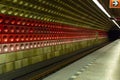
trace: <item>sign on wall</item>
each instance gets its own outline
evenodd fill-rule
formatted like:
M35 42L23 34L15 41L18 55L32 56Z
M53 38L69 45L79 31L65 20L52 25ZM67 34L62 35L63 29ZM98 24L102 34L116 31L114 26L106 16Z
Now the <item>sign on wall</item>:
M109 4L110 2L110 8L120 8L120 0L110 0Z

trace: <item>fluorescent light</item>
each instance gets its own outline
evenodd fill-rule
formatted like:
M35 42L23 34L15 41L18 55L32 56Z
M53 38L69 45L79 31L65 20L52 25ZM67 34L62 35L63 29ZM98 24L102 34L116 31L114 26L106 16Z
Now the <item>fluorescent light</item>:
M117 24L116 25L119 29L120 27L115 20L111 20L115 23L113 24Z
M92 0L104 13L110 18L112 17L110 15L99 2L98 0ZM114 20L112 20L117 27L120 28L120 27L116 21Z
M98 0L93 0L93 2L105 13L110 19L111 17L110 15L99 2Z

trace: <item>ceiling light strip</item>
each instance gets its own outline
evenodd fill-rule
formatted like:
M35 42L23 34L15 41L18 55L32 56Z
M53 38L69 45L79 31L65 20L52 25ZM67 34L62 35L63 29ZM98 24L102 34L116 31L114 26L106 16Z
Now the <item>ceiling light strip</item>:
M111 20L115 23L113 24L116 24L119 29L120 27L115 20Z
M100 3L98 0L92 0L104 13L110 18L111 18L110 14L108 13ZM112 20L115 25L119 28L120 28L120 27L116 21L114 20Z

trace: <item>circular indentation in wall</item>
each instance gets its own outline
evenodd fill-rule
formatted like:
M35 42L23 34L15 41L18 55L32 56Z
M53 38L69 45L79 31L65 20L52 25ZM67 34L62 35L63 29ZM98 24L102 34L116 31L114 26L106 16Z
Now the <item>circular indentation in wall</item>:
M3 48L4 52L8 52L8 50L9 50L7 45L4 45Z
M20 47L22 50L26 48L25 47L24 44L21 44Z
M13 45L10 45L10 50L13 51L15 50Z
M16 50L20 50L20 47L17 43L16 46Z

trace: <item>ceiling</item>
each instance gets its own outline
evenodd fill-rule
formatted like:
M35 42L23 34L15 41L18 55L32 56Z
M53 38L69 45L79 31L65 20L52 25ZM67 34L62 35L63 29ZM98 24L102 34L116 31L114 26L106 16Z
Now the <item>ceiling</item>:
M84 23L85 24L92 28L107 30L109 30L116 25L104 14L92 0L65 0L67 1L63 0L58 0L60 1L64 2L72 7L77 9L79 10L79 14L75 14L80 16L79 18L80 22L82 20ZM110 14L114 16L114 15L117 16L119 16L115 14L119 12L118 11L116 8L116 10L112 9L109 9L109 0L100 0L101 3L106 9ZM56 0L54 0L56 1L58 1ZM86 15L83 15L84 14Z
M111 20L98 8L92 0L1 0L0 3L1 13L5 12L4 14L8 14L9 12L9 10L11 10L16 13L17 12L23 13L23 16L21 17L26 17L26 13L27 14L27 18L31 18L31 16L35 18L36 18L36 16L41 20L51 21L60 23L64 24L73 25L77 27L84 27L88 28L97 29L107 30L107 31L113 26L115 26ZM110 11L111 14L115 16L120 16L119 11L118 9L110 9L108 8L109 0L100 0L103 4L104 2L106 9L107 7L108 12ZM15 14L11 14L9 15L13 15ZM19 14L16 16L20 16ZM6 12L5 11L6 8Z
M116 18L120 18L120 8L109 8L109 1L111 0L99 0L107 11L108 13L109 11L109 15L110 13L112 17ZM119 29L117 27L113 27L112 29ZM117 22L120 26L120 21L118 21Z
M120 8L109 8L109 1L111 0L100 0L100 2L102 2L104 6L105 8L106 6L106 8L110 13L112 16L116 17L120 17Z
M111 20L96 6L98 5L94 5L96 4L91 0L66 0L67 5L68 4L75 8L78 7L80 13L86 14L88 16L85 16L81 14L78 15L82 16L78 19L82 20L84 17L84 22L87 23L91 23L91 25L86 24L89 26L93 28L99 29L108 30L113 26L115 26ZM65 2L65 0L60 0L64 2ZM70 2L72 1L73 1L71 5ZM77 6L78 4L79 6L80 7Z

